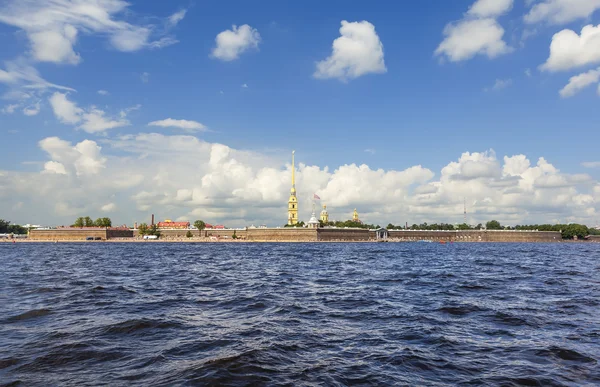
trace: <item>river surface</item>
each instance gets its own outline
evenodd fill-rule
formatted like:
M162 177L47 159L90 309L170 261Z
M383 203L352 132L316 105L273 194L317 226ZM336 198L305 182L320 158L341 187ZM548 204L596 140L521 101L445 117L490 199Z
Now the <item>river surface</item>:
M0 385L110 385L230 385L340 386L345 385L470 385L585 386L600 385L600 244L457 244L415 243L342 244L144 243L70 243L47 244L21 243L0 245Z

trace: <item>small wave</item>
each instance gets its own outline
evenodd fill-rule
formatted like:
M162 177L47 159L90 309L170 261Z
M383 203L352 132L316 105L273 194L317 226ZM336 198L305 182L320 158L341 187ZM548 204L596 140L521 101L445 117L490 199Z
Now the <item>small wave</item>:
M37 309L31 310L21 314L10 317L6 320L9 322L13 322L26 320L38 317L42 317L47 315L51 313L51 309L46 309L42 308L44 309Z
M102 329L105 334L129 334L134 333L138 331L150 329L161 329L176 328L181 327L180 323L169 321L156 320L148 319L134 319L110 325Z
M537 351L536 355L544 357L548 357L557 358L562 360L578 362L583 363L595 363L598 361L591 357L571 349L564 348L556 346L552 346L546 349Z
M19 363L19 360L14 358L8 358L4 359L0 359L0 369L4 369L15 365Z
M457 316L461 316L469 314L475 312L479 312L484 310L479 307L475 305L463 304L464 305L450 306L444 306L438 309L441 312Z

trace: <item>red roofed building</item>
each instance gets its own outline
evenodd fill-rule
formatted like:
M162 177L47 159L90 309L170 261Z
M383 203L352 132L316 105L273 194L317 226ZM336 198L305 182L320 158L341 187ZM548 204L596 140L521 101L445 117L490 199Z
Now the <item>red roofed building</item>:
M174 222L170 220L166 220L163 222L158 222L157 227L160 229L188 229L190 226L190 222Z

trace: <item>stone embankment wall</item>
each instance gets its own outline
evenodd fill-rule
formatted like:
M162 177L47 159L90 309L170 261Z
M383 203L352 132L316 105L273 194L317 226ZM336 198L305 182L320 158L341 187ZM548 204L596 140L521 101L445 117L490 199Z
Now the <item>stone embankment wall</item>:
M252 241L266 241L270 242L285 241L296 241L301 242L314 241L318 241L317 233L317 229L297 228L256 228L256 229L247 229L247 240Z
M133 231L125 229L116 229L94 228L75 228L53 229L43 230L39 229L31 230L29 234L29 239L34 240L85 240L89 237L100 238L104 240L112 238L129 238L133 237Z
M375 232L371 232L366 229L348 229L326 228L318 229L318 241L367 241L372 238L375 239Z
M431 231L409 230L389 230L389 239L393 240L408 241L430 240L435 241L470 242L558 242L563 240L560 232L514 231L477 230L459 231Z

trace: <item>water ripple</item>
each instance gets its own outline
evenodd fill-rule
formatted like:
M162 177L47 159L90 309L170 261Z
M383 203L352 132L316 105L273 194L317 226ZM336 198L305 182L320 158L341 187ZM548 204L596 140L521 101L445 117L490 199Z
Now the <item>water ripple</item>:
M282 385L287 386L402 385L600 386L600 244L223 244L62 244L0 244L0 311L0 385Z

